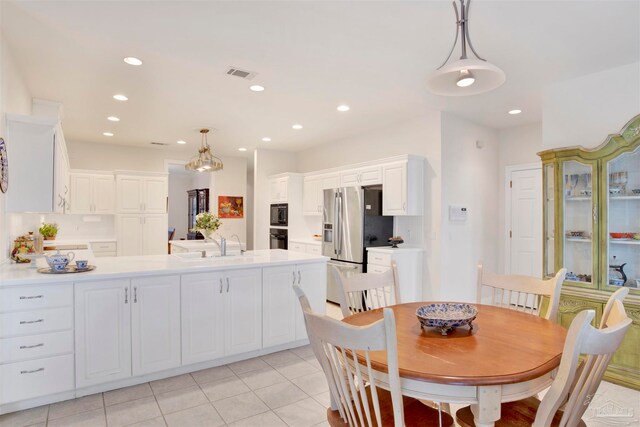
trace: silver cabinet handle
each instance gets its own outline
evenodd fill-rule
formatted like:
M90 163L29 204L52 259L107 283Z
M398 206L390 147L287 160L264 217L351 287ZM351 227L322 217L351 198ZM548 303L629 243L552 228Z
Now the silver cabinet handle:
M125 304L128 304L128 288L123 289L125 290Z
M292 271L292 284L294 284L295 286L296 280L296 275L295 271Z
M19 373L23 374L29 374L34 373L41 372L45 370L44 366L43 368L41 368L33 370L24 370Z
M224 279L220 278L220 289L219 293L222 293L223 287L223 280Z
M139 205L140 211L143 211L143 205L141 202Z
M134 287L134 303L137 303L137 287Z
M44 298L44 295L36 295L34 296L20 296L19 299L22 300L37 299Z
M405 210L406 210L406 202L403 202L402 209Z
M229 278L227 276L226 280L227 286L227 290L226 290L228 294L230 286L229 282Z
M598 216L597 211L597 207L594 206L593 209L593 222L596 223L597 221Z
M298 271L298 285L300 285L301 281L301 273L299 269Z
M23 345L18 348L20 349L30 349L39 347L43 347L44 345L44 343L38 343L40 344L30 345Z
M21 325L26 324L40 323L44 322L44 319L36 319L38 320L26 321L20 321L20 323Z

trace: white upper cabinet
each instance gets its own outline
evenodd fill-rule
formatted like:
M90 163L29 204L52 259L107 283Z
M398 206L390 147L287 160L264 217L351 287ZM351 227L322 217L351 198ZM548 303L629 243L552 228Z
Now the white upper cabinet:
M340 186L340 175L336 173L335 174L317 175L305 177L303 189L303 215L322 215L323 199L323 192L325 189L336 188Z
M271 178L269 183L269 187L270 203L284 203L288 202L288 189L289 177L280 177L276 178Z
M423 179L423 160L410 158L408 160L391 163L383 165L383 215L393 216L406 215L422 215L423 211L424 188Z
M140 175L136 175L116 174L116 211L119 213L166 213L167 209L168 185L168 179L166 175L159 176L155 175L150 176Z
M17 212L64 213L69 190L68 173L69 163L61 127L56 119L41 118L6 114L6 137L7 153L9 161L9 187L5 197L5 208L7 212Z
M382 170L380 166L372 166L370 167L366 167L348 170L341 172L340 177L341 186L345 187L350 186L364 186L382 184Z
M70 177L70 195L67 212L77 214L114 214L115 183L113 174L105 173L98 174L81 172L71 172Z

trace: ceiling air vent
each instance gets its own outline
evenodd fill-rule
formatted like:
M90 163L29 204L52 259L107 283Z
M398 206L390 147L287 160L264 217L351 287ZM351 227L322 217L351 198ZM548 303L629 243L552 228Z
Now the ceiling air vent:
M253 79L257 74L257 73L249 71L239 69L235 67L229 67L226 72L227 75L234 76L249 80Z
M168 144L167 143L155 142L151 141L153 142L150 142L151 145L160 146L168 146Z

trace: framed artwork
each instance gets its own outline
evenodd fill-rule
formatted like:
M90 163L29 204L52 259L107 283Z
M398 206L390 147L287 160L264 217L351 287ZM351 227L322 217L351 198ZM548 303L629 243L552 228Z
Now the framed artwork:
M244 216L243 196L218 196L218 218L243 218Z

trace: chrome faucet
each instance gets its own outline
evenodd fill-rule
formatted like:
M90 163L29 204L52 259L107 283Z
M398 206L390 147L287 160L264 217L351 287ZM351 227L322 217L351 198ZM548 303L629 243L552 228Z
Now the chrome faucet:
M232 238L236 238L239 244L240 248L240 254L242 255L247 251L243 249L242 248L242 244L238 235L236 234L234 234L230 237Z
M219 233L218 235L220 238L220 242L216 241L218 240L213 239L213 242L217 244L220 250L220 256L222 257L226 256L226 239L222 236Z

